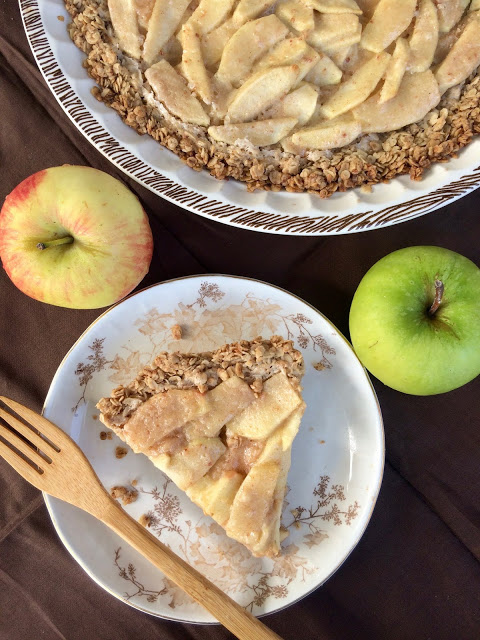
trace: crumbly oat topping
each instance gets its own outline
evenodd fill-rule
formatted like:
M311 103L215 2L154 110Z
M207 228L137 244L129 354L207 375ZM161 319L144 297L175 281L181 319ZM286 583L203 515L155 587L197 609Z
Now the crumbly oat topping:
M283 370L289 377L292 383L298 387L304 371L304 364L302 354L294 348L291 340L284 340L281 336L273 336L269 341L259 337L252 341L242 341L222 346L216 351L197 354L189 354L161 352L151 364L144 368L130 384L119 386L113 390L110 397L101 399L97 405L101 412L101 419L103 423L114 430L121 438L122 427L137 407L155 394L171 389L188 389L197 388L201 393L205 393L230 377L237 376L245 380L256 393L260 393L263 385L262 381Z
M138 497L138 492L135 488L130 489L124 486L117 485L111 488L110 494L114 499L121 500L124 506L132 503L136 501Z
M138 520L140 524L146 528L147 528L151 525L152 521L152 519L150 515L146 514L142 514Z
M180 325L176 324L172 326L171 331L172 336L174 340L180 340L182 337L182 329Z
M256 149L212 142L201 127L187 128L179 121L167 116L154 102L145 100L143 87L138 72L120 52L114 41L106 0L66 0L66 7L73 19L68 28L73 42L87 54L83 64L90 75L99 84L92 91L96 98L115 109L125 122L140 134L147 134L175 153L190 167L196 170L207 169L215 178L224 179L230 177L246 182L248 190L262 189L276 191L283 189L292 192L306 191L326 198L336 192L363 185L367 186L388 181L397 175L407 173L414 180L419 180L426 169L434 162L444 162L469 143L474 135L480 133L480 79L477 72L470 77L461 88L455 87L445 94L437 108L433 109L422 121L391 133L367 135L356 144L328 152L313 151L302 157L276 149L266 150L260 155Z

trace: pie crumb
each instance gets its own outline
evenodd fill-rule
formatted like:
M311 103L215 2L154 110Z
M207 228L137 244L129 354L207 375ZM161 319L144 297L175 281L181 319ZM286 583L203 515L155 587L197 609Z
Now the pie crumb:
M182 329L180 325L176 324L171 327L171 333L174 340L180 340L182 337Z
M131 481L131 485L134 487L136 487L138 483L139 482L135 479Z
M119 446L117 446L115 450L115 456L117 459L121 459L127 455L128 451L125 447Z
M110 495L115 499L122 501L123 505L127 505L132 503L136 501L138 497L138 492L135 488L129 489L124 486L115 486L111 488Z
M147 514L142 514L138 520L141 525L147 528L151 525L151 517Z
M108 437L108 433L104 431L101 431L99 435L100 439L102 440L106 440Z
M321 362L316 362L318 363L313 363L313 366L315 370L320 371L324 370L325 368L324 364Z
M64 22L65 19L64 16L60 15L58 15L57 18L60 22Z

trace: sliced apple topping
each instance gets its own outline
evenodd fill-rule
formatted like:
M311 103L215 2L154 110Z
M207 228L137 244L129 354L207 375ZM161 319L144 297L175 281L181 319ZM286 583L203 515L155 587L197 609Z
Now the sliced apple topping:
M276 117L271 119L235 124L228 124L209 127L208 132L211 137L217 141L233 144L237 141L246 139L256 146L266 146L274 144L278 142L287 135L297 125L297 119L294 117Z
M278 42L287 35L288 29L274 14L265 17L250 21L237 30L225 47L216 76L221 82L238 87L247 77L255 61L259 58Z
M331 13L336 14L353 13L358 15L362 15L362 11L355 0L302 0L306 5L312 7L321 13Z
M146 63L150 65L155 61L161 49L175 32L181 21L182 17L191 0L176 0L172 4L171 0L156 0L150 19L143 49L143 57Z
M354 117L360 123L363 133L377 133L400 129L408 125L419 121L424 118L429 111L436 107L441 98L437 82L432 72L429 70L421 73L406 73L396 96L387 102L381 104L378 95L373 96L353 110Z
M475 18L469 21L463 32L455 43L445 59L439 66L435 74L442 94L448 89L462 82L477 68L480 63L480 16L474 13Z
M460 20L465 10L470 3L470 0L436 0L438 12L440 32L444 33L449 32Z
M294 118L298 123L301 126L308 122L314 113L317 103L318 97L318 93L314 86L308 83L304 83L303 85L288 94L275 104L262 115L266 118ZM288 130L280 139L287 135Z
M432 0L420 0L419 7L415 21L412 34L409 39L410 51L409 70L413 72L419 72L427 70L431 67L438 44L439 34L439 28L438 15L436 7Z
M158 100L164 104L168 111L185 122L203 126L208 126L210 121L199 100L193 96L184 79L166 60L161 60L145 71L145 76L152 88Z
M234 12L233 17L234 23L240 26L249 20L256 18L272 7L277 0L240 0Z
M193 13L189 20L195 27L196 32L201 36L203 36L210 32L224 22L232 10L235 0L201 0L198 6Z
M200 40L195 30L194 24L188 22L182 26L182 41L183 51L181 67L183 74L191 87L205 103L210 104L212 100L212 90L209 76L204 64L202 54Z
M374 90L382 78L388 66L391 57L386 51L378 54L370 60L359 67L357 71L346 81L340 85L336 93L323 104L321 109L327 118L333 118L342 114L350 110L365 101Z
M229 106L227 113L231 122L248 122L253 120L260 114L289 92L297 80L299 71L298 65L289 65L291 66L276 67L260 71L252 75L236 92Z
M151 456L152 462L161 469L165 469L168 475L180 489L185 490L205 475L213 466L226 450L225 446L219 438L197 438L189 441L188 447L171 456L167 454L161 454L157 456Z
M342 147L354 141L362 132L361 124L353 118L352 114L346 114L323 122L313 127L304 128L292 135L291 140L293 144L302 149L318 149L322 150Z
M308 73L305 77L305 80L314 84L319 87L338 84L342 77L342 71L327 55L321 55L319 60L315 65Z
M200 504L205 513L210 516L222 526L225 526L230 516L230 510L234 499L244 479L243 475L232 470L223 474L217 479L213 478L208 474L190 486L186 492L189 497L198 504Z
M258 146L281 145L285 151L300 154L312 149L330 149L349 144L363 133L392 131L423 117L449 88L460 85L480 64L480 0L174 0L107 0L119 46L131 57L143 60L141 68L155 95L171 114L187 123L208 127L211 139L228 144L247 140Z
M410 52L410 48L408 42L403 38L399 38L396 43L395 48L385 74L385 80L381 92L380 99L380 103L386 102L394 97L398 92L402 80L406 71L409 60Z
M294 0L285 0L278 3L275 11L278 18L284 22L287 26L291 28L296 32L303 32L312 30L315 26L314 19L314 13L313 8L305 5Z
M315 28L307 34L306 40L311 46L328 53L330 49L339 49L361 41L361 25L357 16L352 14L317 14L315 18Z
M268 68L288 65L296 63L304 57L307 53L316 54L315 50L308 46L302 37L296 38L288 38L278 43L270 52L263 56L255 66L254 70L257 71Z
M379 0L356 0L357 3L363 14L364 19L369 20L372 16L378 4Z
M138 24L143 33L145 33L148 27L148 25L153 9L156 0L133 0L133 1L137 15ZM124 7L126 3L121 1L122 6ZM109 6L110 8L110 1Z
M134 0L108 0L108 6L113 26L121 48L128 55L136 59L141 58L141 39L137 22L137 12Z
M378 4L372 18L364 28L361 43L364 48L373 52L378 53L386 49L399 36L408 28L414 17L417 4L417 0L379 0Z

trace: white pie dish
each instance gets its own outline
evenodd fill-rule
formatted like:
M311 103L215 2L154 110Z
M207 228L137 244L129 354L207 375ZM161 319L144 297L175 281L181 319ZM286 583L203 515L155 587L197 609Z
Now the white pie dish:
M358 542L369 522L381 483L384 460L384 437L380 408L370 380L347 341L324 316L308 304L282 289L251 279L214 275L186 277L156 285L124 300L98 318L71 349L57 370L45 402L44 415L69 433L84 451L106 488L136 482L140 497L125 508L135 519L151 511L158 519L153 531L176 552L253 613L260 616L289 606L319 586L339 568ZM283 522L291 533L283 545L283 554L275 560L254 558L242 545L233 541L142 455L129 451L122 460L115 457L115 447L123 444L115 435L112 440L101 440L96 402L119 384L127 383L159 350L204 351L242 338L251 339L262 333L266 337L276 333L292 338L304 356L306 368L303 384L307 409L293 447ZM113 595L139 609L160 617L205 624L214 620L196 604L163 578L162 574L100 522L76 508L51 497L44 496L55 527L70 553L96 582ZM176 322L189 329L186 340L173 341L170 329Z
M205 171L198 173L185 166L179 158L147 136L140 136L123 122L114 111L94 98L90 91L94 84L81 65L84 55L70 40L66 28L69 17L62 0L19 0L27 36L38 65L49 87L71 120L95 147L119 168L142 185L171 202L191 212L232 226L265 232L289 235L333 235L375 229L406 221L444 206L465 195L480 185L480 168L478 164L480 140L474 140L455 158L444 164L435 164L426 173L421 182L412 182L408 176L397 177L388 184L376 184L370 194L357 189L335 194L326 201L307 193L268 192L262 191L248 193L245 184L232 180L218 181Z

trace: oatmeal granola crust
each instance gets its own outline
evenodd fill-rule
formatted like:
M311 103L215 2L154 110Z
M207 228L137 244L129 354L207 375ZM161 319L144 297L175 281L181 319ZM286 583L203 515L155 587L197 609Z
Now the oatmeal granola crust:
M252 341L242 341L225 345L215 351L197 354L189 354L161 352L151 364L144 368L130 384L117 386L109 397L101 399L97 405L101 412L100 420L122 437L122 428L136 408L155 394L170 389L189 389L196 388L203 394L230 377L237 376L245 380L257 394L262 390L263 381L281 370L285 371L294 386L299 387L304 371L303 355L293 347L292 341L286 340L279 336L273 336L269 341L259 337Z
M140 134L148 134L177 155L191 168L199 171L205 169L218 179L234 178L246 182L248 190L262 189L274 191L307 192L326 198L336 192L359 186L385 182L400 174L409 174L413 180L420 180L425 170L436 162L444 162L469 143L474 135L480 133L480 76L474 73L455 94L455 88L446 94L436 109L432 110L422 121L393 132L363 137L359 143L329 152L311 152L304 157L269 149L260 154L254 151L232 145L212 142L200 127L194 133L175 125L174 119L165 119L156 108L146 103L141 94L141 84L120 54L112 39L113 34L106 0L64 0L72 19L68 27L71 39L86 55L84 65L90 76L98 83L91 91L96 98L116 110L125 122Z

